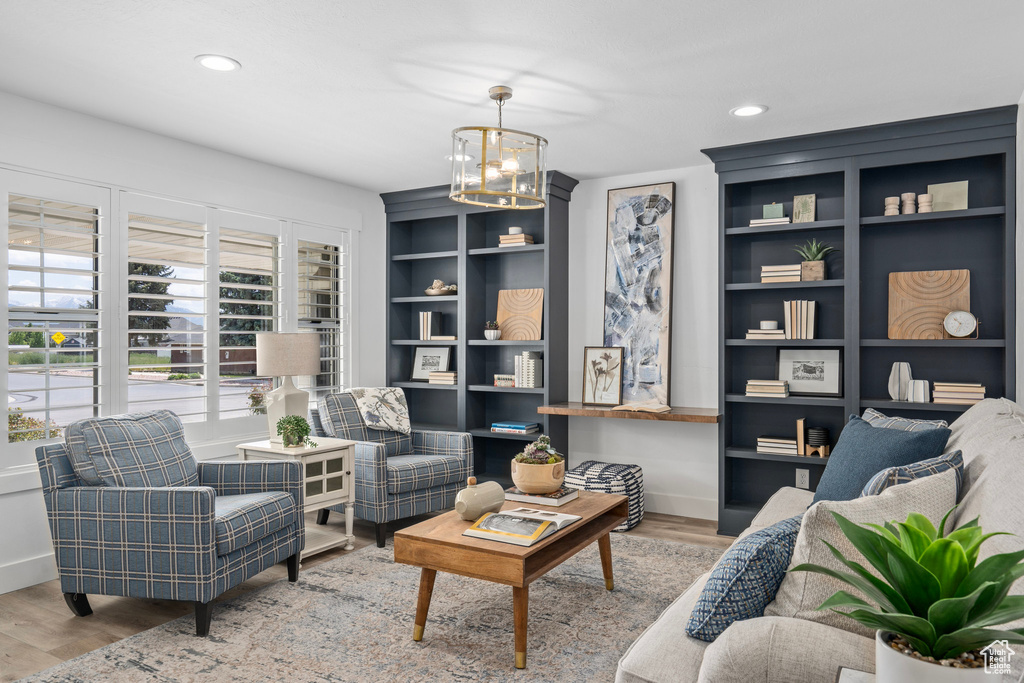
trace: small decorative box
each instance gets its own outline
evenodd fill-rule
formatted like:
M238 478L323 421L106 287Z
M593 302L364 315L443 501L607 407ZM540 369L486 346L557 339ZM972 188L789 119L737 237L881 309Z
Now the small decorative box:
M763 205L763 219L778 218L783 218L784 216L783 210L784 210L783 204L774 203L767 205Z
M499 387L515 387L515 374L494 374L494 386Z

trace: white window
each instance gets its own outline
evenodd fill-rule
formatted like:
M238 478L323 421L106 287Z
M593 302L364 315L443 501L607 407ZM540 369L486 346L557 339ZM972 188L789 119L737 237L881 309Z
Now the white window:
M321 236L323 241L297 240L298 300L298 319L300 328L317 330L321 339L321 373L315 377L302 379L300 384L310 392L312 401L343 388L346 384L347 293L345 288L348 253L348 234L340 231ZM296 231L301 237L304 226L296 226Z

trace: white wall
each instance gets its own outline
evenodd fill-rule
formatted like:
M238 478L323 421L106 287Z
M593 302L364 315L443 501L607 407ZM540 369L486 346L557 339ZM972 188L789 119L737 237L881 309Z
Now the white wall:
M676 185L672 311L671 401L673 405L715 408L718 402L718 253L717 176L710 165L582 181L573 192L570 210L569 400L582 399L582 347L603 345L603 306L607 193L609 189L675 181ZM718 435L717 425L570 417L570 463L592 458L609 462L637 463L643 467L647 510L657 512L712 519L717 517Z
M274 217L351 230L354 256L350 284L352 295L352 384L374 385L385 381L384 310L384 214L382 201L375 193L139 130L0 92L0 166L112 188L133 190ZM6 467L0 454L0 563L0 593L55 578L56 574L36 467ZM225 456L234 454L231 445L223 445Z

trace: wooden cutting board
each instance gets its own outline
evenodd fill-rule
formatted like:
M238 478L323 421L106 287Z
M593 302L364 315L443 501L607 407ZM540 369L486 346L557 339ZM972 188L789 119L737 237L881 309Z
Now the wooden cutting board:
M942 321L949 312L957 310L970 311L970 270L953 270L898 272L889 275L888 339L943 339Z
M499 290L498 295L497 313L496 320L501 331L501 339L518 341L541 340L544 289L517 289L515 290Z

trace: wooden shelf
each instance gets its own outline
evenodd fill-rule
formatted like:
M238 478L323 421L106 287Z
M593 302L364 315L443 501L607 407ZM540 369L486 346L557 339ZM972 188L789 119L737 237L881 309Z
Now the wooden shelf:
M391 340L391 345L404 346L451 346L459 344L457 340Z
M867 408L868 407L880 409L901 410L930 411L953 412L962 413L969 409L974 404L953 404L919 403L903 401L897 401L882 399L865 399L860 402L861 407Z
M429 252L402 254L397 254L392 256L392 261L400 261L419 260L458 257L458 251L440 251L438 252Z
M827 287L841 287L845 286L845 280L839 279L829 279L827 280L792 282L764 283L757 282L749 283L733 283L725 285L725 291L731 291L763 290L782 289L814 288Z
M544 347L545 340L532 340L528 341L472 339L467 342L472 346L498 346L513 347L517 346L530 347Z
M791 347L841 347L845 344L845 340L841 339L784 339L780 340L766 339L725 339L725 346L768 346Z
M456 390L458 385L447 385L431 384L427 382L415 381L399 381L397 382L392 382L390 386L399 387L406 389L420 389L443 390Z
M468 386L469 391L482 392L511 393L534 394L543 394L546 390L542 388L504 387L482 384L474 384Z
M863 217L860 224L864 226L887 224L899 224L956 220L990 216L1001 216L1005 214L1005 206L996 206L962 210L934 212L928 213L902 214L895 216L879 216Z
M426 295L420 296L415 296L393 297L390 299L391 303L457 303L459 299L459 294L454 295L440 296L430 296Z
M753 397L735 393L733 394L726 394L725 401L733 403L758 403L791 405L812 406L832 406L841 407L845 406L845 399L841 397L790 396L783 398Z
M981 347L990 348L1006 347L1005 339L954 339L918 340L862 339L860 345L870 347L887 347L956 348L977 348Z
M545 249L545 244L535 244L518 247L490 247L471 249L467 251L468 255L473 256L480 256L501 255L515 253L543 252Z
M672 407L671 411L664 413L652 413L628 411L614 411L608 408L584 405L578 401L539 406L537 412L541 414L624 419L633 419L714 424L719 422L721 416L715 408Z
M794 223L757 227L748 227L750 226L728 228L724 231L727 236L737 236L741 235L746 236L762 234L785 232L795 232L836 228L843 228L845 223L844 219L829 220L799 223Z
M527 434L521 434L497 432L493 432L487 428L475 428L469 430L469 433L475 437L502 439L508 440L531 441L536 440L542 432L538 431Z
M758 453L756 449L748 448L740 448L729 447L725 449L725 458L760 460L806 465L826 466L828 462L828 458L821 458L817 457L773 454Z

